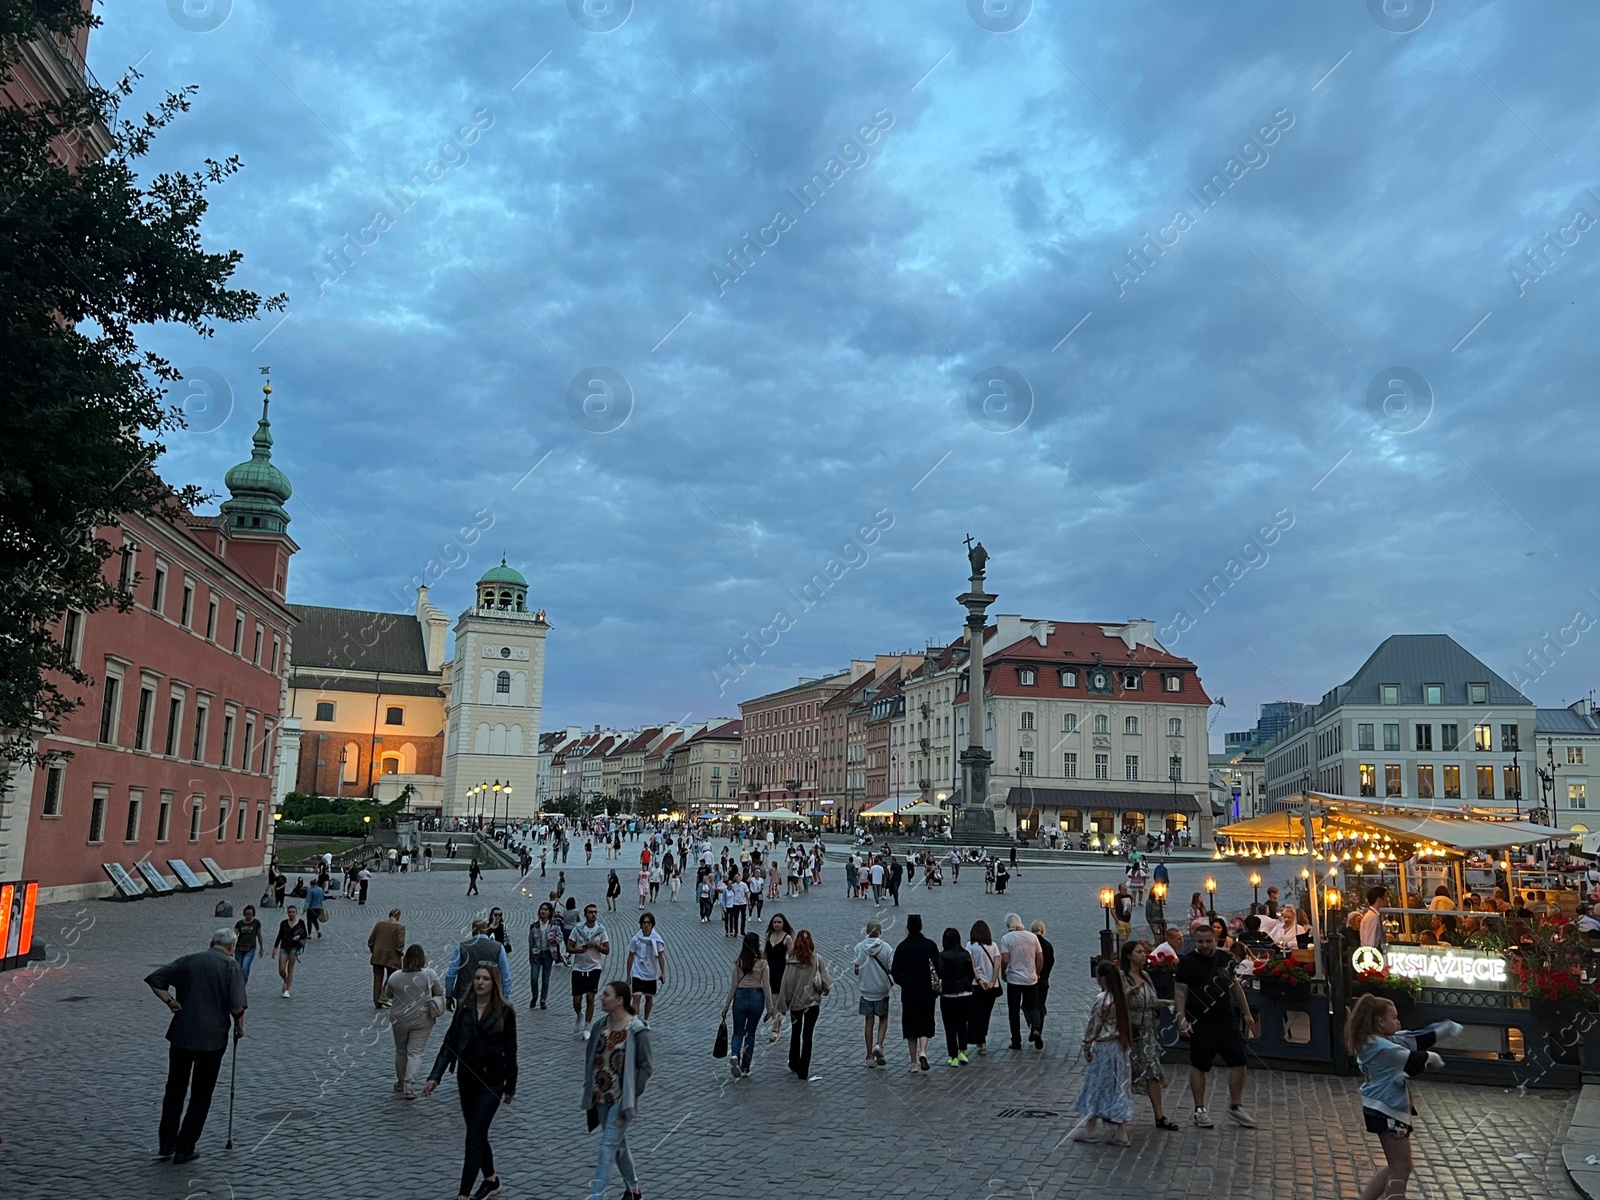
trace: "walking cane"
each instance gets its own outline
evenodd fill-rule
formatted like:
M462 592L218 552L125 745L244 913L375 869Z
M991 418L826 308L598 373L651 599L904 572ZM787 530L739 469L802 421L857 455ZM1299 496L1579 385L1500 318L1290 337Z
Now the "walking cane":
M229 1111L227 1141L224 1149L229 1150L233 1149L232 1133L234 1102L234 1093L236 1078L238 1037L233 1038L231 1061Z

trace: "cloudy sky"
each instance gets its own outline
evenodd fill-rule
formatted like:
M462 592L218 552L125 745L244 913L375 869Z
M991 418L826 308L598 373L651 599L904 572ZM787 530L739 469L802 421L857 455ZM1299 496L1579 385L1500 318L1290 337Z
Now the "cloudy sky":
M1188 6L956 0L894 5L563 0L483 5L176 0L106 5L90 64L103 81L140 62L143 101L197 83L195 110L163 138L152 168L238 153L246 170L214 194L207 243L244 251L241 284L291 294L290 315L201 340L155 331L149 341L193 375L192 430L173 436L168 477L212 485L247 450L263 362L274 372L276 458L295 482L293 600L398 610L420 576L447 612L465 607L478 572L505 553L552 618L545 725L737 714L737 701L874 652L914 648L958 633L967 533L986 543L998 611L1101 622L1148 616L1226 702L1213 731L1248 726L1259 701L1320 698L1391 632L1448 632L1543 704L1571 703L1593 686L1600 602L1593 519L1596 278L1600 278L1600 115L1591 72L1600 14L1574 3ZM728 651L765 630L770 646L731 683ZM837 578L809 610L792 595L833 559ZM1526 658L1548 636L1574 643L1541 668Z

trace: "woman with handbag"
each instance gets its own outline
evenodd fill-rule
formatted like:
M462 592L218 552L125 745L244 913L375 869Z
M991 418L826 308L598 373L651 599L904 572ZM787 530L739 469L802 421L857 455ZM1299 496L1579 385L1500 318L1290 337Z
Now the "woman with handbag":
M959 931L953 927L945 929L942 936L942 950L937 961L941 985L939 1005L946 1035L949 1067L958 1067L969 1062L966 1052L969 1043L968 1026L970 1008L976 993L976 980L971 953L962 945Z
M730 1073L734 1079L750 1075L756 1033L763 1016L771 1014L774 1007L770 961L762 952L761 935L752 932L745 935L741 949L735 960L730 985L721 1015L722 1021L727 1022L731 1010L733 1021L731 1045L729 1049Z
M416 1099L414 1088L423 1053L435 1023L446 1007L442 982L437 974L427 967L424 947L413 943L405 952L400 970L389 975L382 988L381 999L389 1008L395 1047L396 1090L407 1100Z
M502 995L499 971L483 963L474 968L470 997L458 1007L421 1095L431 1096L448 1068L457 1071L460 1104L466 1125L466 1143L458 1200L487 1200L501 1190L488 1137L490 1126L500 1105L512 1102L518 1079L516 1026L514 1012ZM475 1194L471 1190L481 1171L484 1181Z
M634 1015L631 990L625 981L607 983L600 994L601 1017L594 1023L588 1036L583 1098L589 1130L602 1130L597 1167L587 1195L593 1200L602 1200L614 1164L624 1180L624 1200L637 1200L642 1193L625 1135L637 1112L637 1104L653 1071L649 1027Z
M816 951L814 941L808 930L801 930L796 935L777 1000L776 1009L779 1014L787 1013L791 1017L789 1068L799 1079L814 1082L821 1078L810 1074L814 1027L820 1012L820 1001L831 991L832 981L826 966Z
M938 969L939 947L923 934L922 918L917 914L910 914L906 920L907 935L895 949L889 974L900 990L902 1013L902 1036L906 1040L910 1057L908 1072L929 1071L930 1066L926 1051L929 1041L935 1033L934 1011L936 998L942 987Z
M1178 1131L1179 1125L1164 1113L1162 1098L1163 1079L1159 1026L1162 1011L1173 1008L1173 1001L1159 998L1145 967L1149 951L1149 944L1131 939L1122 946L1120 961L1130 1025L1131 1045L1129 1050L1131 1087L1143 1085L1150 1099L1157 1128L1169 1131Z
M993 1008L1001 994L1001 955L986 921L978 920L971 926L967 947L973 961L975 980L974 994L969 1004L967 1037L969 1045L975 1044L979 1055L987 1055L987 1040Z

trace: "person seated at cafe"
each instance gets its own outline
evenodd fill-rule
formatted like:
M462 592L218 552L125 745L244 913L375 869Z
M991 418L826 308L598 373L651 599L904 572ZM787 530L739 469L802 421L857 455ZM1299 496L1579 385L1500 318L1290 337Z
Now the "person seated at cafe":
M1441 885L1437 889L1429 905L1430 909L1437 911L1453 910L1457 907L1447 887Z
M1501 912L1508 912L1513 908L1507 890L1503 885L1495 889L1493 900L1494 911Z
M1149 953L1148 958L1151 963L1172 965L1176 963L1181 954L1188 952L1185 948L1185 937L1183 931L1175 927L1169 926L1166 932L1164 941L1154 947Z
M1459 946L1463 945L1464 939L1459 929L1457 917L1450 914L1441 914L1434 919L1432 932L1438 943Z
M1267 899L1265 907L1265 915L1270 918L1275 918L1279 917L1280 901L1280 893L1279 888L1270 885L1267 891Z
M1298 923L1296 910L1291 906L1282 906L1279 912L1279 921L1271 936L1273 943L1286 954L1305 945L1309 938L1309 928Z
M1533 920L1534 913L1532 907L1535 899L1534 892L1529 892L1518 898L1511 910L1511 914L1514 918L1525 921Z
M1462 925L1462 930L1464 937L1469 937L1482 931L1484 924L1482 918L1474 916L1464 918Z
M1462 906L1465 911L1478 911L1480 906L1479 899L1475 893L1468 892L1464 897Z
M1273 938L1262 930L1262 916L1251 914L1244 919L1243 927L1236 941L1250 952L1266 952L1275 948Z
M1429 931L1424 931L1418 935L1418 946L1435 946L1439 944L1437 938L1433 932Z
M1575 925L1577 931L1587 939L1600 941L1600 922L1594 915L1591 906L1586 904L1579 907L1577 919Z
M1214 917L1208 922L1215 935L1219 949L1226 950L1231 949L1232 941L1228 934L1227 922L1222 917Z

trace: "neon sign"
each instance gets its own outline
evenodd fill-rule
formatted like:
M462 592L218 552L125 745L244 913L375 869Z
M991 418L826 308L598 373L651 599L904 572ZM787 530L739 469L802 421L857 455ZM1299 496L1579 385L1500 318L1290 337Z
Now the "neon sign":
M1485 951L1466 950L1453 947L1408 946L1381 951L1374 947L1359 947L1352 955L1352 967L1358 971L1376 970L1385 967L1393 974L1435 985L1494 988L1504 987L1508 978L1506 960L1502 955Z

